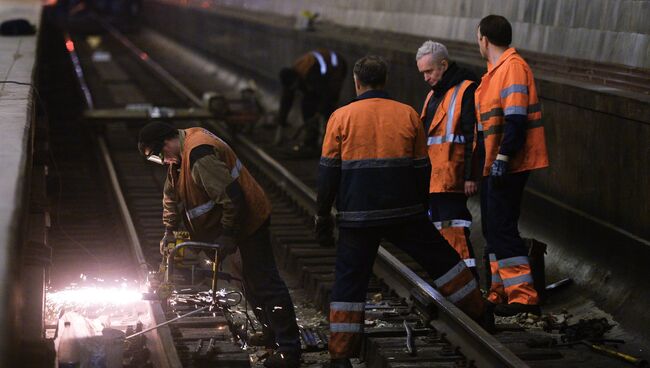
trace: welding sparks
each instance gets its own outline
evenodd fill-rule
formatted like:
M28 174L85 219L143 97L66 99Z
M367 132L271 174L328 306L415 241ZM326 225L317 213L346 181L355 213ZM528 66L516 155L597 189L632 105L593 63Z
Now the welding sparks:
M58 290L48 290L46 297L46 321L55 321L62 311L75 311L85 316L114 315L120 314L125 310L133 308L134 304L142 300L142 292L137 284L129 282L124 278L115 282L106 283L104 279L98 278L92 278L93 284L86 284L85 281L90 278L82 273L79 278L83 281L80 284L72 283L64 289Z
M106 288L104 287L85 287L64 289L64 290L48 293L47 298L53 303L61 305L66 305L70 304L83 306L98 305L96 304L104 305L108 304L113 305L126 305L138 301L142 299L142 295L139 290L131 289L123 286L119 288L115 287Z

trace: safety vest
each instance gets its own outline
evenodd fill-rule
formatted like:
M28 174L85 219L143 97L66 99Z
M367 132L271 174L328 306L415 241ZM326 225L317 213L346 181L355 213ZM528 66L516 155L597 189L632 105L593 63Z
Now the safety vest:
M485 143L485 163L483 175L488 176L492 164L498 154L503 136L505 124L505 116L512 115L527 115L527 120L525 144L522 149L509 159L508 166L509 172L518 172L548 167L548 159L544 129L542 122L541 106L538 98L532 70L514 48L509 48L503 54L495 65L488 64L488 71L483 77L475 93L476 112L478 123L478 130L483 132Z
M339 60L338 56L335 52L325 49L317 49L302 55L294 64L294 69L301 78L305 78L311 68L316 64L318 64L318 69L321 76L324 76L339 66Z
M465 91L473 82L466 80L449 89L440 103L433 118L427 135L428 155L431 165L431 174L429 188L429 193L452 192L464 192L464 156L465 144L473 144L473 142L466 142L460 126L460 119L462 107L462 98ZM420 118L424 120L428 104L434 92L430 91L425 101Z
M182 152L178 191L179 198L183 203L190 229L195 240L204 241L213 241L222 231L220 222L222 213L222 208L209 198L203 187L195 183L191 175L190 158L190 152L195 148L201 145L210 145L215 149L230 171L230 175L235 181L232 185L239 185L243 198L243 206L241 216L236 220L240 222L239 239L243 239L255 232L269 217L271 210L270 203L259 185L237 157L233 150L223 141L215 135L202 128L190 128L184 130L186 134Z

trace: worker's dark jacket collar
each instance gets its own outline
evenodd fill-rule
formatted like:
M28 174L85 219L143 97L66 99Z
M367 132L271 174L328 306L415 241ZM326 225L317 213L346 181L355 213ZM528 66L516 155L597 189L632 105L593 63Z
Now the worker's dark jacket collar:
M374 89L365 92L353 99L351 102L353 102L365 99L376 98L383 98L388 99L390 98L387 92L383 90L381 90Z
M467 80L478 82L478 78L474 73L467 69L458 67L458 66L455 62L451 62L448 68L444 73L442 77L439 82L435 85L431 87L434 93L434 97L439 98L443 96L449 89L455 86L462 81Z

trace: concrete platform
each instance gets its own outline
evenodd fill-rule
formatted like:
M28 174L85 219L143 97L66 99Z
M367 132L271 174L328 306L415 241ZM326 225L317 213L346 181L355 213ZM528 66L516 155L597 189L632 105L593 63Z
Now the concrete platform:
M12 347L9 342L16 322L10 316L14 316L13 309L18 308L17 297L14 290L17 280L18 261L23 223L24 209L26 205L28 171L31 159L31 129L34 118L34 97L31 85L37 50L37 35L30 36L0 36L0 103L0 173L0 231L0 301L0 362L5 361L7 354ZM41 0L0 0L0 22L16 18L24 18L39 27L41 14ZM19 82L27 85L14 84L9 82Z

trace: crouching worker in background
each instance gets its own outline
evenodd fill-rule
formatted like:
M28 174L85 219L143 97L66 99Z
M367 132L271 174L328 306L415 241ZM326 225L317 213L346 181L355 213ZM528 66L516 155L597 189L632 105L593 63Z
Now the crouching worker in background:
M181 217L194 240L222 244L222 257L232 253L239 249L241 256L243 278L246 296L261 323L269 325L265 332L277 352L263 363L268 368L300 367L300 343L294 308L287 288L276 267L269 236L270 203L262 189L228 145L212 133L202 128L176 129L167 123L153 122L142 128L139 135L138 149L150 160L169 165L163 196L163 221L166 228L160 251L177 228Z

